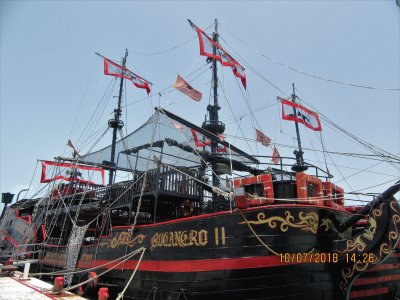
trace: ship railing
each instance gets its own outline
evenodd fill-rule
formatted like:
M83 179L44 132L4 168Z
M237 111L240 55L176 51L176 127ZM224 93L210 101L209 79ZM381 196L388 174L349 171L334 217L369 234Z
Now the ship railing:
M274 156L268 156L258 155L254 157L260 158L260 163L259 165L268 167L271 170L276 174L282 174L282 176L285 174L291 174L295 176L295 171L291 172L285 170L294 166L297 166L297 162L295 158L291 157L279 157L279 162L275 164L271 161ZM307 162L303 162L303 166L307 167L307 173L316 177L317 178L326 179L334 177L328 171Z
M145 179L142 172L135 174L132 180L116 183L111 187L110 191L112 200L118 198L116 204L127 204L131 202L133 198L137 197L141 193L143 184L144 186L144 193L157 191L162 192L170 192L193 197L201 196L201 187L194 178L200 178L202 172L195 168L182 168L177 171L175 167L166 166L166 165L164 166L160 166L159 169L152 169L148 171Z
M200 186L194 178L201 178L202 173L196 168L186 168L181 170L181 172L174 170L176 169L169 166L163 166L160 175L160 190L162 191L173 192L190 196L201 196L201 191Z

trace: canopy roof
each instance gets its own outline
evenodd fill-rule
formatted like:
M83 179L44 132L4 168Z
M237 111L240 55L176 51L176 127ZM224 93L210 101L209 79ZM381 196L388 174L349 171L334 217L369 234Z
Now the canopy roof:
M116 143L116 157L117 155L116 167L121 169L142 171L156 167L158 161L178 167L189 167L200 166L202 161L216 156L220 159L232 159L240 163L259 163L256 159L250 155L228 143L223 141L223 137L218 137L211 133L169 112L159 108L149 119L145 124ZM79 161L83 163L107 165L111 155L111 145L97 151L82 156ZM218 145L218 154L210 154L210 149L211 141L215 141Z

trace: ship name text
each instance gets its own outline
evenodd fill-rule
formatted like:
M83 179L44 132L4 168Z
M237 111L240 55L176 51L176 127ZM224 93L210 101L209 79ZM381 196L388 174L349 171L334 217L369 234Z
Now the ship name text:
M208 244L208 231L203 229L198 231L196 230L174 231L159 233L156 232L151 239L151 249L159 247L179 247L200 246L204 246Z

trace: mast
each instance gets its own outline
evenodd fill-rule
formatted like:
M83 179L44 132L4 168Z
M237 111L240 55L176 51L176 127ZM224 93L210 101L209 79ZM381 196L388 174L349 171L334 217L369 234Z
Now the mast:
M123 127L123 121L120 120L122 110L121 109L122 95L124 78L122 76L120 79L120 87L118 100L117 107L114 111L114 119L109 120L108 124L113 130L111 149L111 154L109 179L110 186L113 182L115 170L115 152L117 136L117 131ZM122 67L126 68L125 67L126 65L126 61L128 54L128 50L126 49L125 55L122 62Z
M296 164L292 166L292 170L297 172L301 172L306 170L309 168L308 167L304 165L303 151L302 150L300 134L299 129L298 122L294 122L295 124L297 138L298 146L298 150L295 150L294 153L296 157ZM293 103L296 103L295 85L292 82L293 93L291 98ZM297 116L297 111L295 107L293 107L293 110L294 116Z
M209 112L209 121L204 121L202 128L216 135L222 134L225 129L225 124L219 121L219 117L218 112L221 109L218 103L218 87L217 60L213 58L212 63L212 71L213 93L213 105L209 104L207 107L207 111ZM219 179L216 174L217 164L212 162L212 168L213 172L212 177L212 182L213 186L219 186ZM219 39L218 28L218 22L215 18L215 30L212 36L214 43L218 43ZM217 154L218 144L216 141L212 140L211 145L211 154ZM215 45L213 45L213 54L217 56L217 49Z
M218 111L220 110L220 106L218 104L218 84L217 65L217 61L218 60L214 59L212 64L213 74L212 76L213 80L213 91L214 105L208 108L210 112L210 123L218 124L219 118ZM216 164L213 163L212 167L213 171L212 178L213 186L219 186L219 179L215 173L216 169ZM215 30L213 33L213 39L217 44L219 39L218 30L218 23L216 18L215 21ZM212 141L211 148L211 153L217 153L217 149L218 145L215 141ZM213 47L213 54L216 55L217 50L215 44Z
M218 87L217 60L209 58L206 60L211 61L212 59L212 71L213 93L213 105L209 104L207 107L207 111L209 112L209 120L203 122L202 128L217 136L225 131L225 124L219 120L218 111L221 109L218 103ZM213 171L212 178L212 182L213 186L219 186L220 182L218 176L216 175L217 171L217 164L218 163L214 162L210 165ZM218 22L215 18L215 31L213 32L212 39L217 45L219 40L218 27ZM211 142L211 154L218 154L218 145L217 141L213 140ZM217 47L213 44L213 54L217 56ZM213 194L213 203L216 204L217 200L216 195Z

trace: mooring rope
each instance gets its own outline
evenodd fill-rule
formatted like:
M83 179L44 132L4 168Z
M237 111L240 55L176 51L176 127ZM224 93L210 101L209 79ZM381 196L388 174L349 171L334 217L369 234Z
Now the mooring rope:
M142 253L140 257L132 274L125 287L121 293L119 293L117 298L115 299L118 300L123 299L124 294L129 286L134 277L139 266L143 258L144 254L146 250L146 248L143 248Z
M107 273L112 270L118 266L123 263L131 257L128 257L114 266L98 275L92 277L86 280L75 285L64 289L66 291L72 290L78 288L78 287L88 283ZM142 250L142 254L140 260L139 260L134 272L136 272L137 269L140 263L144 253L144 249L145 250L147 249L143 247L134 252L135 253L131 255L133 256L135 255L139 252L138 250Z

